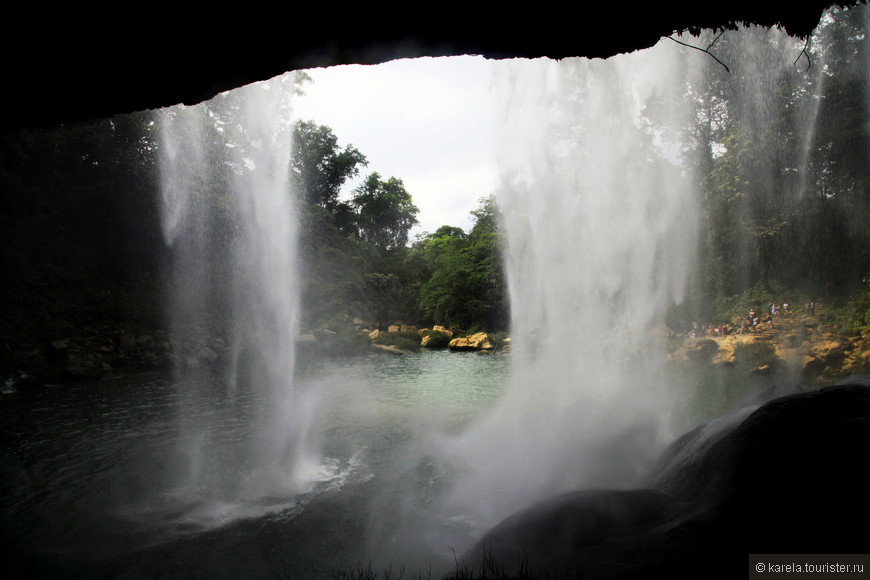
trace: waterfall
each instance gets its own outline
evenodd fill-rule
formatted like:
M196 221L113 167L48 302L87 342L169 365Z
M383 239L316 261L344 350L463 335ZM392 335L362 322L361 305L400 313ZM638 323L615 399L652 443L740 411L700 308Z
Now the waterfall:
M769 208L796 208L807 186L804 166L818 120L818 96L828 63L799 63L803 42L778 29L747 27L718 38L709 30L700 37L665 38L649 49L604 60L580 58L500 61L493 63L494 83L501 100L498 200L507 241L505 261L512 306L513 375L501 400L482 418L445 444L458 470L447 501L483 528L542 498L579 489L628 488L640 483L665 445L686 428L686 397L667 370L669 331L665 315L703 288L736 294L749 288L752 267L772 267L760 231L774 233L790 225ZM733 287L717 288L710 273L698 271L698 251L712 251L723 260L712 267L733 269L723 276ZM701 187L739 157L734 181ZM724 240L713 230L725 223L732 238ZM784 122L786 109L797 111ZM709 53L692 48L716 47Z
M676 385L667 367L670 333L665 315L694 297L737 296L751 286L750 268L774 270L760 246L785 230L799 246L813 234L786 222L801 217L799 201L829 174L808 170L821 124L826 62L806 72L799 57L804 43L779 30L748 27L719 38L711 31L667 39L648 49L603 60L581 58L492 61L493 86L501 101L497 136L500 179L497 195L506 243L504 255L512 312L512 375L496 403L462 425L425 418L401 427L375 424L369 403L379 385L317 381L309 391L294 386L294 340L297 322L296 218L287 181L291 126L288 76L235 91L203 105L170 109L161 116L165 237L176 253L172 303L179 373L192 381L191 396L201 389L223 389L229 406L213 412L227 420L238 420L232 403L252 395L260 401L245 419L254 427L251 441L229 449L216 444L212 422L182 418L184 468L178 475L184 498L274 503L284 509L329 475L312 427L323 389L345 394L350 408L324 421L326 433L335 417L351 417L373 432L394 430L402 436L383 445L390 460L378 457L364 541L371 552L387 560L395 551L428 555L453 541L472 540L513 512L560 493L594 488L627 489L641 484L663 449L687 428L686 400L700 385ZM223 375L203 371L200 353L218 336L225 339ZM825 262L825 256L808 255L775 271L796 287L805 269ZM341 445L354 464L378 456L352 434ZM698 272L700 262L718 272ZM413 487L425 478L425 491Z
M675 402L662 373L665 362L664 313L684 298L697 247L697 193L679 128L689 124L693 110L685 105L687 76L696 73L675 44L662 41L655 48L602 61L584 59L509 61L494 64L495 84L503 100L500 204L507 238L506 263L512 306L514 374L504 396L490 414L452 443L465 468L450 496L488 526L533 500L557 493L598 486L623 487L634 484L673 435L670 419Z
M287 499L308 489L319 473L320 457L310 435L315 402L314 394L301 391L294 383L294 342L297 331L299 286L296 261L297 218L288 181L292 134L291 117L292 76L288 75L220 95L209 102L191 107L178 106L161 112L161 169L164 237L173 250L175 272L169 295L178 372L185 383L187 405L180 413L183 435L183 495L192 502L207 499L224 502L276 497ZM251 441L232 447L219 442L219 421L240 421L251 421ZM221 389L226 406L197 421L191 419L197 405L208 404Z

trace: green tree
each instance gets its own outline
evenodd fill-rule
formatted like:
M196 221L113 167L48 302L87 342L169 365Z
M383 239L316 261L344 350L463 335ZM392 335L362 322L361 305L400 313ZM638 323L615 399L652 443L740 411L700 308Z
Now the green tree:
M472 318L488 330L507 330L510 323L510 304L503 262L502 250L505 242L504 233L501 228L501 219L495 197L491 195L479 199L479 207L470 213L477 219L469 235L470 245L469 250L474 259L475 266L471 280L476 289L477 302L471 301L467 307Z
M369 175L361 186L355 190L351 205L357 211L356 222L360 238L380 250L391 250L408 244L408 234L411 227L417 223L416 216L420 210L413 204L411 195L407 192L401 179L391 177L384 182L376 171Z
M366 157L357 149L350 144L341 149L332 129L324 125L318 125L312 121L299 121L294 124L291 170L294 185L307 204L322 206L332 212L341 212L346 215L346 208L341 208L344 204L339 198L341 188L348 180L359 175L360 166L368 165Z
M416 244L414 250L420 253L423 262L431 273L420 288L419 305L425 319L429 322L440 324L457 324L468 329L481 328L493 331L506 329L509 324L509 304L501 253L503 240L499 225L498 210L493 196L481 198L479 208L470 212L477 219L468 236L460 227L443 226Z
M161 322L158 310L162 269L167 257L160 229L157 189L156 130L151 113L137 113L83 123L24 130L0 136L0 259L7 284L0 287L0 313L5 323L1 334L20 342L38 337L49 338L85 325L102 323L120 325L131 323L155 326Z
M360 316L386 325L396 320L412 320L416 318L416 296L420 283L406 259L408 232L415 223L418 211L401 180L393 177L383 181L378 173L370 174L347 201L340 198L341 188L367 164L365 156L352 146L340 147L337 138L329 127L302 121L294 126L294 156L291 167L291 176L301 200L301 252L303 271L303 309L308 324L331 323L349 316Z
M432 323L449 325L454 323L467 326L468 321L463 310L464 304L471 298L467 283L470 266L470 255L465 251L468 247L468 238L461 228L446 225L439 228L434 234L430 234L419 246L428 275L420 290L419 303L422 313L426 320Z

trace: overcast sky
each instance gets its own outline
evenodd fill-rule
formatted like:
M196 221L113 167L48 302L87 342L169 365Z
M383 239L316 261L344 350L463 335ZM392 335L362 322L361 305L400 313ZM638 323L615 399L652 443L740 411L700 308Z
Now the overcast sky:
M305 86L305 96L294 99L294 114L299 119L312 120L332 128L341 147L351 144L368 158L369 164L354 185L371 172L379 172L383 178L396 177L402 179L419 210L419 224L411 230L411 237L422 231L434 232L441 225L455 225L468 231L474 222L469 212L478 206L478 199L493 192L496 186L495 144L493 140L496 116L495 95L490 89L490 64L481 57L459 57L406 59L375 65L351 65L307 70L313 81Z

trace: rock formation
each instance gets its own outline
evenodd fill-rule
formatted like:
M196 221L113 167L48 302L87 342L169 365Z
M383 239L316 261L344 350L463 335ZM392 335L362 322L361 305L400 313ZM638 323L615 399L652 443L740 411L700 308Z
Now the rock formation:
M480 332L469 336L456 338L450 341L449 345L449 349L455 351L467 351L490 350L494 349L494 345L486 332Z
M870 382L867 377L857 377L836 386L778 397L763 404L755 403L680 437L663 455L659 468L642 490L584 490L550 499L511 516L493 529L460 560L474 570L482 561L497 562L509 575L518 565L532 572L593 578L730 578L745 577L749 554L836 554L865 553L870 541L870 532L864 524L870 517L870 464L867 454L870 438Z

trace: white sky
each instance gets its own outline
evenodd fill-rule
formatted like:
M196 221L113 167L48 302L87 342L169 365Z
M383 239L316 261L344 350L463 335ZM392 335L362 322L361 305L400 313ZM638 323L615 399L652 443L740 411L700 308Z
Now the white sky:
M418 225L411 230L410 239L422 231L433 232L443 225L460 226L467 232L474 222L469 212L477 207L479 198L492 193L496 187L497 175L494 138L497 110L494 93L490 89L490 63L481 57L464 56L460 57L405 59L377 65L351 65L307 70L314 82L305 85L305 96L294 98L294 117L331 127L341 148L351 144L368 158L369 166L362 169L360 177L346 188L346 194L368 174L378 172L383 178L396 177L401 179L419 209Z

